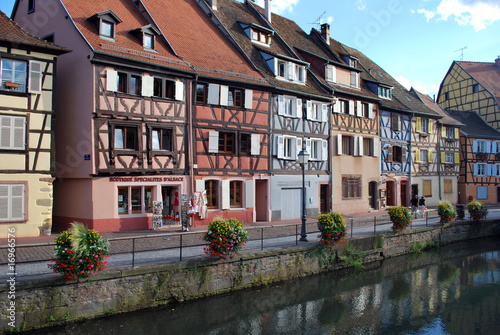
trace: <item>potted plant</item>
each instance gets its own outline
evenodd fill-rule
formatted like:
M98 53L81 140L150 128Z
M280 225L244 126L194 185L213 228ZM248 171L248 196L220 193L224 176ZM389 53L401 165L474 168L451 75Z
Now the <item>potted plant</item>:
M440 216L440 223L443 224L449 223L455 219L457 215L457 212L454 206L450 203L446 201L447 202L440 202L437 207L438 211L438 215Z
M215 218L209 225L206 233L204 234L203 239L206 243L205 249L205 253L210 256L222 258L230 258L237 254L239 250L243 247L246 241L248 241L248 232L243 228L242 223L236 219L232 218L225 220L221 218Z
M481 161L486 161L488 157L488 154L483 152L477 152L476 154L476 158Z
M388 212L390 216L390 218L393 224L392 229L394 232L398 232L403 230L410 226L412 222L412 216L409 211L407 207L399 206L396 206L389 208Z
M335 212L318 215L318 221L317 225L320 232L320 239L319 243L323 243L329 247L334 244L342 244L346 237L347 233L347 228L344 220L341 214L336 212Z
M467 208L471 218L475 221L478 221L482 219L485 219L488 212L486 206L482 203L478 201L472 201L467 204Z
M6 88L14 89L18 88L19 84L14 82L6 82L4 83Z

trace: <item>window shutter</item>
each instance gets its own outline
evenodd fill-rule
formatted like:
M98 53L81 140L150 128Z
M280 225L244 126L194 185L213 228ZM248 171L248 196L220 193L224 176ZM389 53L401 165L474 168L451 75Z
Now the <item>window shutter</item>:
M222 209L229 209L230 207L229 185L229 180L222 180Z
M245 207L248 208L253 208L254 206L254 190L255 184L254 180L249 180L245 182Z
M416 132L421 132L421 117L416 117Z
M217 131L210 131L209 134L209 153L218 153L219 134L219 132Z
M374 138L373 141L373 153L374 157L379 157L380 149L380 139L378 138Z
M227 106L228 104L228 86L222 85L220 87L220 105L223 106Z
M218 105L219 103L219 97L220 85L216 84L209 84L208 91L208 98L207 100L208 104Z
M441 131L441 136L442 138L446 138L447 136L447 128L444 126L442 126Z
M252 134L251 137L251 155L259 155L260 153L260 135L258 134Z
M322 116L321 121L323 122L327 122L328 120L328 106L327 104L323 104L321 105L322 109Z
M284 115L285 113L285 100L284 96L280 95L279 97L278 95L278 115Z
M355 156L359 156L359 136L354 136L353 141L354 139L353 143L354 145L353 152L354 150L353 155Z
M415 162L419 162L421 161L420 154L420 149L416 149L415 152Z
M0 185L0 220L5 220L9 219L8 209L9 201L9 186L7 185Z
M373 104L369 103L368 106L368 118L372 119L373 117Z
M406 146L402 146L401 149L401 161L402 163L406 163L407 161L407 148Z
M290 80L294 80L294 73L295 68L293 63L292 62L288 62L287 64L288 72L288 78L286 79Z
M153 96L154 78L155 77L143 75L145 76L142 77L142 85L141 92L142 96L149 97Z
M362 109L362 105L360 101L356 101L356 116L361 117L363 116Z
M24 150L25 148L25 128L26 119L23 117L13 117L13 138L12 149L17 149Z
M477 153L478 149L478 144L477 140L473 140L473 146L472 151L473 153Z
M277 153L276 151L277 158L281 159L284 158L284 138L281 134L281 136L277 136L277 142L276 147Z
M336 82L336 67L332 65L331 66L331 74L332 80L330 81L335 82Z
M491 167L491 174L489 175L493 176L497 176L498 174L497 170L498 166L496 164L492 164Z
M364 147L363 138L364 137L359 136L358 139L358 143L359 149L358 154L359 156L363 156Z
M338 134L337 137L337 155L342 155L342 134Z
M491 144L491 153L495 153L496 155L497 151L497 141L493 141Z
M253 107L253 90L247 89L245 91L245 108L248 109L252 109Z
M341 109L341 105L340 107L341 103L340 100L337 99L335 104L334 105L334 113L340 113Z
M321 154L321 158L323 161L327 161L328 159L328 142L327 140L323 140L321 141L322 147Z
M455 152L454 155L454 160L455 164L459 164L460 162L460 156L459 152Z
M393 149L392 145L389 145L387 149L388 150L387 159L388 162L392 162L393 160Z
M433 154L431 149L429 149L428 152L428 163L431 163L433 160L433 156L432 156Z
M446 159L446 154L445 152L441 152L441 163L445 163Z
M107 91L111 91L114 92L118 91L118 75L117 71L111 70L107 70L106 73L106 87Z
M29 92L32 93L41 93L42 91L42 68L43 64L41 62L35 61L30 61L29 64L30 69L29 70Z
M491 143L490 141L486 141L485 144L486 144L485 147L486 153L491 153Z
M1 116L0 114L0 148L5 149L9 149L11 146L12 123L13 123L12 117L8 116Z
M306 117L308 120L312 120L312 103L309 99L306 103Z
M181 81L175 81L175 100L181 101L184 100L184 83Z
M306 144L306 150L309 155L310 160L312 158L311 143L311 139L304 139Z
M303 114L302 113L302 99L298 98L296 100L296 108L294 112L294 116L300 118L302 118Z
M295 161L298 157L298 153L301 151L302 147L302 138L295 138L295 144L296 144L295 148L295 152L294 152L292 157Z
M196 180L195 183L195 191L198 192L203 192L205 189L205 181L203 180Z
M491 176L492 174L492 165L488 164L486 166L486 174L487 176Z
M432 133L434 128L435 122L436 121L432 119L428 119L428 129L427 131L430 135Z
M20 184L16 184L18 185L12 185L11 188L11 219L24 220L24 185Z
M476 176L478 175L478 164L476 164L478 163L474 164L473 169L473 175Z
M350 100L349 103L349 115L354 115L354 101Z
M459 130L460 129L456 128L454 130L455 135L455 139L459 139Z

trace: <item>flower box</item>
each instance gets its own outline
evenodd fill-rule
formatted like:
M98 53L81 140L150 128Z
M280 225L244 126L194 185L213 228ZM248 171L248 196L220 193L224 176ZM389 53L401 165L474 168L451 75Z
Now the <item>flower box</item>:
M14 88L12 89L18 88L19 84L14 82L5 82L4 84L6 88Z
M481 161L486 161L488 158L488 154L484 153L477 153L476 156L477 159Z

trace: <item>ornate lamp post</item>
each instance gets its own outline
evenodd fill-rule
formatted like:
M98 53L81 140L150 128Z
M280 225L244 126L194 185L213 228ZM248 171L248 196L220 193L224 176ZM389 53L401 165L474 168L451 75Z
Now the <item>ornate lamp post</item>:
M306 142L304 138L303 141L302 150L298 154L298 161L301 166L302 172L302 212L301 221L302 219L301 234L300 241L307 242L306 225L306 202L305 179L305 165L308 164L309 154L306 150Z

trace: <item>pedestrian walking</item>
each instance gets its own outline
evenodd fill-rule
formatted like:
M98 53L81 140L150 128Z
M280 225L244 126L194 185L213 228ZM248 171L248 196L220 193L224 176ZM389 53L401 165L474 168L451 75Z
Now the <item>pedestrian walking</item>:
M426 209L425 200L425 196L423 196L419 199L418 206L419 204L420 216L423 217L424 217L425 209Z
M417 218L416 217L418 206L419 201L417 195L413 194L412 198L411 199L411 211L413 218Z

